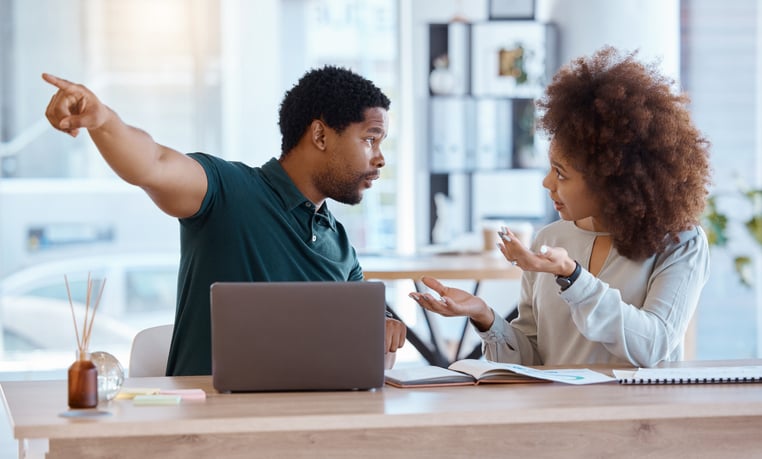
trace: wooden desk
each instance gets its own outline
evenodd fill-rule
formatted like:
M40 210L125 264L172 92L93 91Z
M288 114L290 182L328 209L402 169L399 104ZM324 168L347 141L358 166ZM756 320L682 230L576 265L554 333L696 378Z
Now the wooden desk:
M519 268L512 266L498 253L489 252L480 254L446 255L390 256L360 256L360 260L366 279L389 280L418 280L421 276L425 275L441 279L456 280L469 280L480 281L490 279L519 279L522 272Z
M480 282L486 280L518 280L521 276L521 269L510 265L497 251L475 254L447 255L389 256L360 256L360 262L367 280L397 281L402 280L412 281L417 291L421 291L423 287L419 280L424 274L441 280L470 280L475 282L473 293L478 294ZM469 325L465 320L453 358L445 354L430 312L422 310L427 326L430 340L425 341L413 330L408 327L408 340L430 364L446 367L455 360L461 359L460 352ZM395 317L399 320L399 316L392 305L390 309ZM467 357L480 357L476 353L471 352Z
M100 405L112 415L83 421L58 416L66 407L66 381L4 382L0 384L15 438L19 439L21 457L42 457L49 448L49 458L67 457L88 458L116 457L145 459L151 457L173 458L202 457L231 458L268 457L394 458L449 457L709 457L713 458L754 457L762 450L762 384L668 385L627 386L614 383L574 387L560 383L492 385L427 389L398 389L387 387L376 391L307 393L217 394L211 388L211 377L178 377L170 378L128 378L126 387L203 388L209 393L205 402L185 402L175 406L135 406L127 399ZM743 363L761 365L762 361L747 361Z

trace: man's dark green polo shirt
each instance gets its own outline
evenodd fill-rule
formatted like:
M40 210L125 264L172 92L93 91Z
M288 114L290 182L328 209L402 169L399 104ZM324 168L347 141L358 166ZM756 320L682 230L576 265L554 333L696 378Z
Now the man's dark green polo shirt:
M198 214L180 221L181 243L181 258L178 276L178 299L173 339L168 361L167 375L186 375L211 374L210 297L210 284L220 281L358 281L363 279L362 271L344 228L332 215L325 204L318 209L298 190L278 161L273 158L261 167L253 168L238 162L230 162L202 153L189 154L202 165L207 175L208 189Z

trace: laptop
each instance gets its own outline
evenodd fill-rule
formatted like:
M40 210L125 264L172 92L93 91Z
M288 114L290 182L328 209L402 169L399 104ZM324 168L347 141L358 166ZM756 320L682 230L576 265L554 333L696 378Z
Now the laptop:
M383 282L216 282L211 287L212 386L220 392L363 390L381 387L384 382L385 290Z

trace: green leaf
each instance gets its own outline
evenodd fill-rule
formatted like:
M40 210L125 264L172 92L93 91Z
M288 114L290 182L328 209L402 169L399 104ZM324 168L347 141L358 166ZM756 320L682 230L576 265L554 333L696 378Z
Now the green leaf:
M762 215L755 215L749 220L745 224L750 234L758 243L762 245Z
M735 270L739 276L739 279L744 286L748 287L752 287L752 279L753 275L750 257L746 256L737 256L734 260Z
M707 200L706 210L702 218L703 226L707 235L709 246L726 246L728 242L727 229L728 219L726 215L718 211L715 196L710 196Z

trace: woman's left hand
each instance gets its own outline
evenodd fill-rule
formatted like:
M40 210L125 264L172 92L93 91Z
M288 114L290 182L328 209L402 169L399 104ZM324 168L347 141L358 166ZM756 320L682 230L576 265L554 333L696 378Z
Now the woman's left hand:
M512 265L517 266L525 271L540 272L545 272L557 275L569 275L576 265L574 260L570 258L567 251L562 247L552 247L543 245L537 253L533 252L523 245L519 239L510 229L503 227L499 234L501 241L497 246L503 255Z

